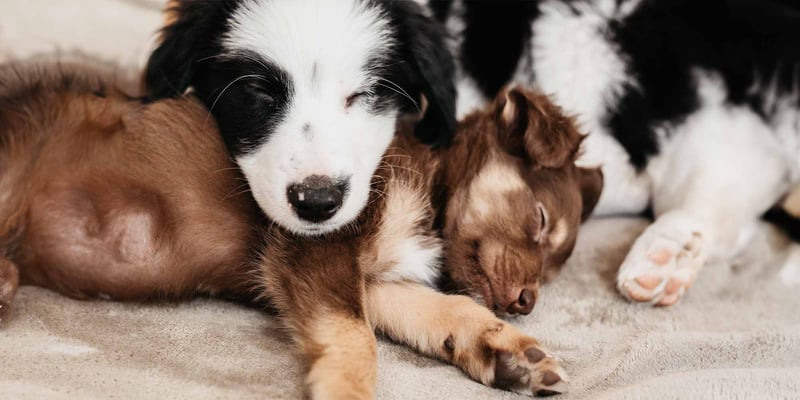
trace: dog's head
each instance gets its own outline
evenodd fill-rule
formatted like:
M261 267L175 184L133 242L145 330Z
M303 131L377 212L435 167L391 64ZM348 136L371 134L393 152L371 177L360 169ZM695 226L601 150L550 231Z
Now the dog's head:
M331 232L354 220L367 203L372 176L395 133L395 125L400 115L417 113L424 98L429 105L424 117L416 126L416 135L425 143L436 145L448 142L455 127L455 91L453 83L454 68L440 28L426 17L416 3L403 1L350 0L179 0L174 3L161 43L151 56L145 77L148 96L153 99L183 94L190 86L218 121L227 147L246 176L253 195L268 217L294 233L310 235Z
M574 163L583 137L578 131L572 118L568 117L544 95L518 88L503 91L489 108L469 115L463 122L444 163L447 172L443 179L450 192L445 215L445 236L449 241L448 260L450 277L458 289L464 289L499 313L530 314L537 297L540 284L554 277L573 250L580 223L590 214L597 202L603 185L602 173L597 169L578 168Z

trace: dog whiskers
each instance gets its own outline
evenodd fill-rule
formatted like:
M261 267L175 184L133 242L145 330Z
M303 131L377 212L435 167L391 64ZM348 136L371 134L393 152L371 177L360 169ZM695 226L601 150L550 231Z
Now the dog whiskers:
M388 82L396 87L389 86L379 82L377 82L377 85L381 86L394 92L410 100L419 113L423 112L419 106L418 102L414 99L403 89L400 86L388 79L383 78L382 80Z

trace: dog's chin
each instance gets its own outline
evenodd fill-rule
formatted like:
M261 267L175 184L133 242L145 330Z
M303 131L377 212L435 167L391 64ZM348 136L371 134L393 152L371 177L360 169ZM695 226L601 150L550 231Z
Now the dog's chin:
M280 224L286 229L298 236L306 236L310 237L323 235L334 232L344 227L348 223L342 223L338 224L334 223L309 223L298 220L294 223L288 225Z

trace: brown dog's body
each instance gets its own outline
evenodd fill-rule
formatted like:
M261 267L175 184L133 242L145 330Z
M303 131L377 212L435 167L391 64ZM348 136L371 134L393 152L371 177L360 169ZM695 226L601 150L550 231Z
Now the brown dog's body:
M458 287L499 311L529 313L545 271L556 269L571 252L581 215L592 207L602 184L600 176L572 165L581 136L545 98L517 89L501 96L494 107L467 118L452 149L433 151L400 132L375 177L370 204L354 224L333 234L315 238L291 236L276 225L258 224L261 217L229 159L206 111L193 99L168 100L146 105L108 90L97 73L83 74L51 68L35 71L9 67L0 70L0 303L5 313L19 283L43 286L77 298L102 297L124 300L179 297L202 294L269 299L281 313L310 368L307 382L313 398L367 398L373 395L376 365L374 328L426 354L450 362L485 384L537 393L563 390L565 373L534 339L523 334L468 297L442 294L428 288L431 278L419 264L435 268L444 254L447 274ZM440 204L446 248L435 228L437 218L432 204Z
M71 68L22 68L6 67L0 71L0 230L0 256L5 256L4 269L9 272L18 263L21 283L47 287L76 298L107 297L126 301L159 297L174 298L201 293L219 295L238 295L247 291L247 263L255 237L252 223L259 214L247 196L242 194L242 181L230 164L213 124L206 124L207 111L196 101L167 101L150 105L125 99L121 93L105 92L108 83L95 72L80 73ZM11 296L0 296L0 301L9 302Z

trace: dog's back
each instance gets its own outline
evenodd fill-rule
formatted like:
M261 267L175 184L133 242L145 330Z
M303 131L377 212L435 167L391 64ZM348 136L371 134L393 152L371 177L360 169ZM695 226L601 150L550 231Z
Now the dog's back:
M191 293L219 293L245 284L233 276L243 272L252 242L251 217L257 215L217 133L213 119L207 118L203 107L191 98L144 104L119 91L108 74L60 65L39 66L13 65L0 69L0 254L18 270L22 282L53 288L74 297L105 296L120 299L140 299L165 295L173 297Z

